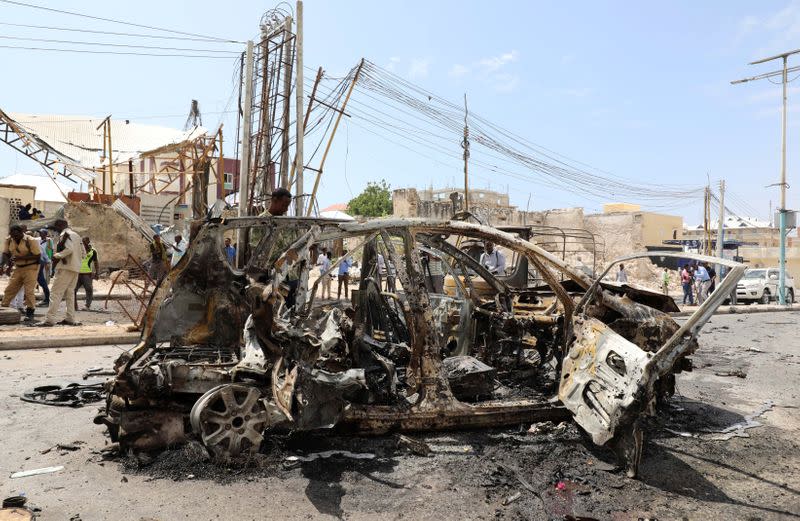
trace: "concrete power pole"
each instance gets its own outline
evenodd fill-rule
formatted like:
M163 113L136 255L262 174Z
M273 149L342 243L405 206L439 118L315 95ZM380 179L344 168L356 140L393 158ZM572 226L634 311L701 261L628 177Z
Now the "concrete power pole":
M279 186L286 188L288 184L289 176L289 146L290 116L290 99L292 72L292 62L291 47L287 40L292 28L292 18L288 15L285 20L284 35L284 55L282 58L284 74L283 95L284 101L282 119L282 140L280 162L280 175Z
M780 239L779 262L779 293L778 298L781 305L786 305L786 290L785 286L786 270L786 229L787 225L786 192L787 185L786 170L787 102L787 93L788 73L797 70L797 66L788 70L788 57L796 53L800 53L800 49L787 52L749 63L753 65L763 63L778 59L782 60L782 70L730 82L736 84L773 77L780 74L782 81L782 131L781 154L781 171L780 188L779 227Z
M470 145L469 140L467 97L465 92L464 97L465 116L464 121L464 136L462 144L463 151L464 171L464 210L468 212L469 210L469 188L468 171L469 149Z
M244 103L243 111L242 150L239 174L239 218L248 215L249 199L248 191L251 166L251 130L252 124L251 119L253 91L252 93L254 61L253 50L254 46L253 41L248 41L245 56ZM239 229L237 237L237 262L239 266L244 266L245 244L246 233L244 229Z
M304 80L303 57L303 4L301 0L297 0L296 9L296 84L295 88L296 94L296 155L295 159L296 163L295 210L295 215L299 216L303 216L303 208L302 195L304 191L304 182L303 173L304 165L303 148L305 127L304 122Z
M719 259L723 258L724 236L724 212L725 208L724 203L725 185L725 181L721 179L719 188L720 192L719 223L718 223L716 249L716 255ZM717 264L716 269L717 275L721 280L722 272L722 264Z

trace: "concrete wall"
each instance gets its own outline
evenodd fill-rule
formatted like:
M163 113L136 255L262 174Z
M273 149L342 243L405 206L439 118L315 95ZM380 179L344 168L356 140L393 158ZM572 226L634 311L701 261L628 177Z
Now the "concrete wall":
M739 254L744 260L747 265L751 267L778 267L779 253L779 248L775 247L743 247L739 249ZM800 284L800 253L800 247L786 248L786 261L787 271L795 277L797 281L796 284Z
M110 207L103 204L78 202L71 202L64 206L65 217L73 229L81 236L89 236L95 249L97 250L101 268L104 272L109 268L121 268L126 262L129 254L141 261L146 259L149 254L148 243L138 231L134 230L128 221Z
M144 193L138 193L141 202L140 207L140 217L148 224L154 224L171 225L173 221L175 205L177 201L174 196L161 194L155 195Z
M4 239L8 236L11 217L11 203L9 199L5 197L0 197L0 239Z
M679 216L642 212L643 221L642 226L643 243L648 246L661 246L663 240L676 239L682 239L683 235L683 218Z

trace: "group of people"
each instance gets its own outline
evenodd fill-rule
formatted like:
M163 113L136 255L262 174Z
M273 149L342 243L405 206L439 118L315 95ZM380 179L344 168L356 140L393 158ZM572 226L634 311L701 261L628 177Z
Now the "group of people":
M713 266L707 263L703 263L694 262L685 265L678 270L683 292L683 304L694 305L696 301L698 305L702 304L714 290L716 286L717 274ZM664 295L668 294L671 277L668 268L665 267L661 275L661 285ZM616 274L616 281L625 283L628 282L628 277L623 264L619 264L619 269Z
M42 219L46 216L39 210L38 210L29 203L19 209L19 220L22 221Z
M159 282L164 278L171 268L178 264L188 248L188 242L179 234L175 235L173 243L169 245L163 241L160 233L155 233L154 237L149 246L150 256L148 270L148 274L154 282Z
M715 290L717 278L717 274L713 266L707 263L692 263L684 266L680 271L681 282L683 291L683 304L695 305L695 300L698 305L702 304L707 298L709 294Z
M327 247L323 247L317 257L316 262L316 266L319 270L319 276L322 277L320 284L320 298L325 299L331 299L331 286L333 277L333 273L329 273L332 262L332 253ZM353 259L345 249L342 258L339 262L337 273L337 299L341 299L342 289L344 288L345 299L349 298L349 292L350 270L353 265Z
M41 306L49 307L45 320L37 325L45 327L53 326L62 301L66 301L66 317L58 324L69 325L80 325L75 319L77 291L82 286L86 294L86 309L90 309L93 296L93 280L98 279L99 269L98 254L91 244L90 237L81 237L69 227L65 219L57 219L50 227L39 230L39 240L27 234L27 227L23 224L13 224L4 243L0 264L10 279L3 295L2 306L7 307L21 294L24 305L23 309L26 321L32 321L36 305L35 292L37 284L42 288L44 296ZM57 236L56 240L50 237L49 230L53 230Z

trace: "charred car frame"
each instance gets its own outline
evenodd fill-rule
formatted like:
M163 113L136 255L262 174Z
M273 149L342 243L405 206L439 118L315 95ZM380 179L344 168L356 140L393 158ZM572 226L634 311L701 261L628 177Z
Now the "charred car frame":
M687 357L697 348L696 334L742 275L743 265L699 256L693 258L726 265L731 270L715 292L681 327L667 314L677 309L671 299L649 292L607 284L567 265L561 259L515 234L468 222L403 219L376 220L361 224L321 219L281 217L213 218L199 226L185 255L152 295L140 344L117 360L105 411L96 418L124 448L151 450L179 443L194 435L214 454L225 459L257 451L266 433L275 431L332 429L363 433L490 427L571 417L599 444L613 446L632 477L636 473L642 446L640 418L673 393L675 373L692 367ZM350 306L337 301L315 302L315 292L325 274L311 284L313 246L340 239L359 243L362 276ZM516 272L498 277L488 272L461 244L467 240L489 241L517 255ZM446 295L427 291L419 253L439 256L453 285ZM224 233L250 230L250 259L241 270L229 265L222 250ZM377 279L376 260L378 252L393 263L403 292L383 293ZM676 256L657 251L643 256ZM530 285L527 280L545 280L545 285ZM491 291L475 290L478 281Z

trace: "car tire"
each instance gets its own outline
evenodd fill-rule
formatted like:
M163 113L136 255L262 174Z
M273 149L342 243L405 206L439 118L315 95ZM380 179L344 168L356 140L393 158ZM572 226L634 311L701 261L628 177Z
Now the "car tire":
M769 304L771 300L771 295L768 289L764 289L764 290L761 297L759 302L762 304Z
M8 307L0 307L0 325L18 324L21 319L21 313L17 309Z

